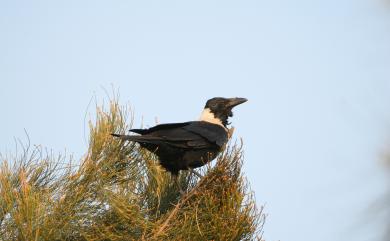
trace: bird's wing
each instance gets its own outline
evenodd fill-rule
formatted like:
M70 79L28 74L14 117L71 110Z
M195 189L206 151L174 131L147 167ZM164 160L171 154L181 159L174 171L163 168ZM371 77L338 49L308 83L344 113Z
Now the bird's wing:
M132 132L143 135L149 134L158 131L167 130L184 127L185 126L191 124L191 122L185 122L181 123L173 123L163 124L157 125L148 129L131 129L130 132Z
M221 126L201 121L193 121L184 123L159 125L155 127L145 130L138 131L140 130L133 131L136 133L143 134L142 138L147 142L163 142L166 144L176 147L194 149L209 147L213 145L221 147L226 143L227 139L227 133L225 129Z
M182 127L185 129L189 131L202 137L211 143L214 143L220 147L221 147L227 142L228 138L228 134L226 129L219 125L210 123L203 121L194 121L189 125Z

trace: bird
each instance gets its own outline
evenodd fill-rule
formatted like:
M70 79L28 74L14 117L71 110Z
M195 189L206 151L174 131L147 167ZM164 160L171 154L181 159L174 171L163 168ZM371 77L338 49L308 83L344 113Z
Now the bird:
M233 116L232 109L237 106L247 101L247 99L238 97L232 98L215 97L207 101L201 114L199 120L179 123L174 123L160 124L150 128L144 129L132 129L129 131L139 135L127 135L112 133L111 135L125 141L138 142L140 146L157 155L160 165L166 170L171 173L172 177L175 179L181 193L183 193L178 182L178 175L181 170L187 170L199 177L202 177L195 169L203 166L217 157L227 142L229 133L228 124L229 126L228 118Z

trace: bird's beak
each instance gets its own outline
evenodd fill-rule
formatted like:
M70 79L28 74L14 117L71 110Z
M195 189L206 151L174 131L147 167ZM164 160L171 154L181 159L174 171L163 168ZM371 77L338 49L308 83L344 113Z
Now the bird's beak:
M227 105L232 108L247 101L247 99L245 98L240 98L236 97L238 98L230 98Z

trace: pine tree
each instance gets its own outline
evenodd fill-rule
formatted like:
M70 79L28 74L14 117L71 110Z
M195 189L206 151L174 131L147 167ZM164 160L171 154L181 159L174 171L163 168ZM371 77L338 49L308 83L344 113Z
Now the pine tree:
M202 169L203 179L184 172L180 175L180 183L186 194L182 196L168 173L159 166L156 157L133 143L122 142L111 137L109 133L125 133L133 124L126 124L130 110L127 106L120 106L117 99L111 100L108 107L97 107L96 121L90 122L90 140L87 152L76 166L70 157L53 154L39 147L22 146L22 152L13 156L1 156L2 162L0 169L0 240L97 240L101 241L116 240L261 240L262 228L264 221L263 210L256 207L254 197L241 171L243 159L242 152L242 144L230 142L220 156L211 164Z

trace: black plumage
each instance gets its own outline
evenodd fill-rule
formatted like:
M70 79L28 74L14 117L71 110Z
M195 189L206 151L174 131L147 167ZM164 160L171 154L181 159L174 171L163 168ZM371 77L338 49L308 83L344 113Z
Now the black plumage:
M159 157L160 163L164 168L172 173L172 174L177 175L180 170L186 170L190 168L194 168L201 167L209 161L214 159L228 139L227 133L223 127L203 121L192 121L183 123L158 125L149 129L135 129L129 130L135 133L142 134L139 136L126 136L114 135L120 137L125 140L138 142L143 147L154 153Z
M228 117L232 116L232 107L247 101L243 98L221 98L219 97L208 100L202 113L200 120L181 123L161 124L148 129L134 129L129 130L140 135L126 135L112 134L113 136L121 138L122 140L138 142L144 148L156 154L159 158L161 166L174 175L177 176L180 170L191 170L202 166L215 158L219 153L228 140Z

